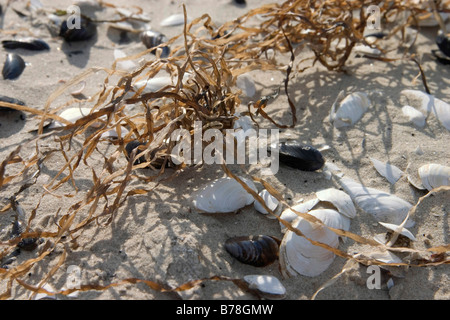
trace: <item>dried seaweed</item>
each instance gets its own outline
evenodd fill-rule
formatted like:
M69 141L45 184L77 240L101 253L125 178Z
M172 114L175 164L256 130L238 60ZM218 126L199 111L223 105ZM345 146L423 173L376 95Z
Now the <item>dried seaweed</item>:
M35 293L49 293L42 287L64 263L71 250L79 245L77 240L86 228L93 225L106 226L113 222L118 212L128 198L153 192L161 182L176 178L180 171L186 169L186 164L177 165L170 159L174 142L169 139L176 129L185 129L193 136L196 121L202 121L202 131L212 127L223 131L232 128L241 92L234 89L237 76L255 70L283 72L285 78L274 94L262 97L248 105L249 113L254 122L260 116L279 128L295 127L297 120L296 108L289 94L289 80L306 69L295 65L296 53L303 50L312 51L312 62L307 68L319 62L331 72L343 72L355 44L366 44L363 35L368 17L364 9L371 5L379 6L382 19L393 24L402 13L406 15L404 21L393 28L388 38L418 20L417 16L425 10L402 1L348 1L338 0L318 1L296 0L257 8L234 20L217 27L207 13L184 26L183 33L158 46L155 57L129 73L115 69L119 61L140 59L155 48L147 50L137 55L118 59L111 68L90 68L56 90L48 99L43 110L2 102L0 105L32 114L40 118L37 136L19 146L0 163L0 189L23 183L14 199L37 179L26 182L23 177L31 170L35 170L32 177L37 178L43 166L54 153L60 153L64 162L46 186L27 223L27 230L30 230L43 198L48 196L73 200L67 209L60 208L55 215L56 231L44 230L26 232L16 239L1 242L0 258L8 256L23 237L38 237L47 240L37 256L9 270L0 268L0 279L7 282L7 289L0 297L6 299L11 297L11 289L14 282ZM72 123L58 116L55 112L76 102L72 100L58 107L54 107L58 98L73 86L100 72L105 72L104 86L95 96L90 114ZM174 289L152 281L132 278L105 286L95 285L84 285L77 289L62 290L56 293L66 295L75 291L102 290L125 284L144 283L154 290L164 292L189 290L204 281L230 281L243 288L243 281L220 276L185 283ZM56 251L62 249L57 262L35 287L27 283L24 276L33 267ZM279 123L269 115L270 103L281 94L281 87L286 95L292 122ZM330 228L339 235L365 245L403 252L417 252L413 249L386 246L348 231ZM303 237L299 231L273 213L258 194L253 191L223 164L225 173L236 180L271 214L290 230ZM88 167L92 173L92 185L80 201L76 178L80 166ZM392 265L354 255L309 239L313 244L323 247L348 260L365 264ZM151 79L163 73L172 79L172 83L155 91L145 92L145 86L137 86L138 82ZM117 148L105 156L98 147L102 134L112 129L118 130L118 139L112 143ZM134 150L125 166L118 160L125 157L125 145L134 139L144 142L145 147ZM289 206L281 194L267 182L257 177L251 177L259 182L282 203ZM430 261L421 261L416 264L393 264L420 267L450 263L443 258ZM58 145L57 149L41 151L38 142L53 138ZM414 62L418 65L426 91L429 92L423 70L414 55L406 53L401 59ZM181 38L184 44L174 48L168 57L161 58L161 48L176 43ZM276 59L267 57L270 50L277 56L291 56L287 64L278 63ZM146 189L132 186L134 181L155 182L154 188ZM448 253L449 245L427 249L436 254ZM46 126L47 121L60 121L63 126L47 131ZM298 215L314 223L322 224L318 219L306 213L297 212ZM35 154L26 158L21 150L34 145ZM15 174L6 175L6 166L21 165ZM94 154L104 159L103 165L89 163ZM152 174L142 176L137 169L153 167ZM135 114L127 113L130 105L139 106L141 111ZM176 169L170 176L164 175L166 164ZM248 23L257 16L265 18L259 25ZM13 209L9 201L0 210L0 214ZM63 187L71 183L73 192L65 192ZM121 126L126 126L130 131L122 137ZM147 161L136 164L134 160L142 157ZM384 57L379 59L388 62L398 60ZM449 188L430 191L426 196ZM444 8L444 3L438 3L440 9ZM421 203L422 197L412 210ZM105 20L96 23L115 21ZM155 166L162 161L163 165Z

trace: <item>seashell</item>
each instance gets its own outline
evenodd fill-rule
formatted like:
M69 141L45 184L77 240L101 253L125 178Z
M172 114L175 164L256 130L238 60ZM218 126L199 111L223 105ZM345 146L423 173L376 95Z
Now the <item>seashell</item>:
M37 248L38 244L38 238L24 238L20 240L20 241L17 245L17 247L23 250L28 251L32 251ZM11 230L10 239L13 239L21 236L24 231L25 233L25 228L24 224L16 219L13 223L12 229Z
M38 294L34 295L33 300L57 300L57 298L55 294L51 294L53 293L57 292L56 291L54 287L47 283L45 284L41 287L49 293L36 293Z
M130 156L134 149L135 149L142 145L143 146L147 145L146 144L137 140L133 140L126 145L125 149L128 160ZM134 165L135 165L147 162L144 156L141 156L141 157L135 160ZM136 155L142 152L144 150L138 150L136 153Z
M130 71L136 68L137 66L133 61L129 60L125 60L121 61L117 61L117 64L116 64L119 69ZM127 57L127 55L121 50L116 48L115 50L114 48L114 58L115 60Z
M448 57L450 57L450 38L443 33L442 30L439 30L436 39L436 43L441 52L445 54Z
M78 120L90 114L90 113L92 109L90 108L69 108L60 113L59 115L60 117L70 122L74 123ZM57 128L65 126L66 125L58 121L53 121L49 126L50 129ZM105 116L102 116L103 119L105 119Z
M401 91L401 94L411 99L419 100L420 104L420 108L423 113L429 114L430 112L433 113L438 120L446 129L450 131L450 104L447 103L433 96L419 90L406 89Z
M88 40L95 36L97 31L96 25L91 21L81 17L80 22L80 28L69 28L67 24L67 20L64 20L61 25L59 33L59 36L63 37L67 42L72 42Z
M408 212L411 208L412 204L396 196L377 189L367 187L349 178L342 178L338 181L344 189L350 196L356 205L360 207L364 211L372 215L375 220L385 222L396 224L400 224L406 217ZM412 226L414 222L408 221L406 227Z
M167 76L167 77L163 76L165 77L155 77L148 80L144 80L138 81L137 82L133 84L134 89L137 91L144 87L143 92L144 93L151 92L155 92L167 86L173 85L172 79L171 78Z
M357 122L368 109L370 107L371 103L366 93L362 92L357 92L347 95L342 101L337 111L335 111L338 98L343 94L342 90L339 95L337 100L333 103L331 112L330 113L330 119L333 123L335 128L339 128L349 126L351 126Z
M320 152L320 151L309 145L300 144L296 142L291 141L289 142L281 142L279 149L279 161L284 164L290 167L298 169L304 171L315 171L320 169L324 166L325 160Z
M333 252L325 248L314 245L304 237L327 245L334 248L338 246L339 242L337 234L330 230L325 226L318 225L310 222L300 217L299 217L292 222L292 227L297 228L305 237L299 236L290 230L286 232L281 243L279 253L280 270L284 277L290 277L300 275L311 277L318 276L328 268L333 261L335 256ZM326 225L331 222L334 225L341 225L339 221L330 215L322 210L312 210L310 214L314 215ZM344 217L338 213L332 215L335 217Z
M423 113L411 106L407 105L402 107L402 111L405 116L409 118L409 121L413 123L416 126L420 128L424 127L426 119L426 117Z
M206 185L194 196L193 205L199 210L209 213L225 213L234 212L254 202L253 196L246 191L235 179L229 177L225 177L214 181ZM254 191L258 192L252 180L241 177L239 178Z
M273 211L274 212L279 206L279 201L273 196L265 189L259 193L259 195L264 201L267 207ZM254 202L254 206L257 211L263 214L268 214L268 212L259 202L255 200Z
M428 164L421 166L418 170L418 174L421 180L423 186L429 191L435 188L442 186L450 186L450 167L431 163L433 164Z
M370 159L378 173L387 179L391 184L395 184L404 174L404 172L397 167L388 163L384 163L374 158L370 158Z
M103 133L102 132L101 138L108 139L115 139L119 138L118 132L117 132L116 128L114 128L112 129L107 131ZM127 128L123 127L121 127L121 138L124 138L129 132L129 130Z
M353 48L353 49L355 53L363 55L370 57L378 57L381 55L381 51L379 49L370 47L371 46L363 45L358 45Z
M146 30L140 34L140 38L142 42L146 47L148 49L154 48L168 41L167 37L163 34L159 32L150 30ZM163 58L167 57L170 53L170 48L167 46L161 47L162 51L161 57ZM151 53L155 54L157 50L152 50Z
M11 53L10 52L7 56L2 72L3 77L5 80L8 79L13 80L18 78L22 73L25 68L25 61L19 55Z
M172 26L176 26L184 24L184 14L175 14L166 18L161 21L160 25L164 27ZM189 23L192 19L188 17L186 22Z
M256 293L259 297L267 299L272 299L276 300L285 298L286 294L286 289L279 280L279 279L273 276L267 275L247 275L242 279L248 284L248 289Z
M36 39L28 38L27 39L23 39L5 40L2 41L3 48L8 49L19 49L17 48L35 51L47 50L51 50L48 44L44 41L40 39Z
M279 245L281 241L274 237L263 235L256 236L251 236L235 237L228 239L225 243L225 248L228 253L242 263L258 267L264 267L274 262L278 257Z
M4 102L8 103L15 104L23 106L26 105L25 102L22 101L17 99L6 96L4 96L0 95L0 102ZM6 107L0 107L0 111L11 110L13 109Z
M237 77L236 82L236 86L244 92L247 97L252 97L256 94L256 89L254 81L250 76L246 74L242 74Z
M316 196L320 201L329 202L335 206L339 213L349 218L353 218L356 217L356 209L350 196L346 193L340 190L333 188L330 188L316 192Z
M285 221L291 223L297 218L299 217L293 210L298 211L296 212L306 213L308 212L319 203L319 198L315 198L299 204L294 205L290 208L288 208L281 213L280 218ZM286 228L280 221L281 230L282 232L286 232Z
M247 5L246 0L234 0L234 4L235 3L239 5L244 5L245 7L246 3Z
M405 236L414 241L416 241L416 239L412 233L407 229L406 228L402 228L400 234L404 235ZM399 226L399 225L387 223L379 222L381 225L393 231L397 231L396 230Z

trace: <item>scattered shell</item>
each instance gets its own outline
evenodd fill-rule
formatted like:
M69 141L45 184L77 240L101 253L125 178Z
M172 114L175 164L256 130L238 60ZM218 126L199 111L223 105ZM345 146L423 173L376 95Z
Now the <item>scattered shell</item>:
M195 196L193 202L194 206L199 210L209 213L225 213L234 212L254 202L253 196L246 191L235 179L229 177L225 177L212 182L203 187ZM258 192L252 180L241 177L239 178L253 190Z
M325 248L314 245L304 237L299 236L292 231L288 230L285 234L281 243L279 254L280 270L284 277L288 277L302 275L310 277L314 277L319 275L327 269L333 261L335 256L333 252ZM326 227L312 223L298 216L291 225L298 229L303 235L312 240L320 242L334 248L338 246L339 242L337 234L330 230ZM309 213L313 214L314 210ZM320 216L318 218L322 220Z
M137 140L133 140L126 145L125 148L127 155L128 160L130 156L134 149L135 149L142 145L143 146L147 145L146 144ZM144 156L141 156L141 157L135 160L134 165L135 165L147 162ZM142 152L144 150L139 150L141 149L137 150L136 155Z
M314 198L305 202L297 204L291 207L286 209L281 213L280 218L285 221L289 223L292 223L295 219L299 217L293 210L294 210L301 213L307 213L319 203L319 199L318 198ZM286 232L286 228L280 221L281 230L282 232Z
M391 184L395 184L404 174L404 172L397 167L388 163L384 163L374 158L370 158L370 159L378 173L387 179Z
M63 37L67 42L82 41L88 40L96 35L97 29L95 24L89 20L82 18L80 20L80 28L69 28L67 24L67 20L64 20L61 25L59 33L59 36Z
M436 39L436 43L441 52L445 54L448 57L450 57L450 38L443 33L442 30L439 30L438 35Z
M75 90L70 93L73 96L77 96L82 95L82 93L86 86L86 81L82 81L80 86L79 88Z
M20 240L20 241L17 245L17 247L23 250L28 251L32 251L37 248L38 244L38 238L24 238ZM25 232L25 228L24 224L16 219L13 223L13 225L11 231L10 238L13 239L19 237Z
M0 95L0 100L1 102L5 102L13 104L21 105L24 106L25 104L26 103L22 101L17 99L6 96L4 96ZM11 110L13 109L6 107L0 107L0 111Z
M143 93L150 92L155 92L165 87L166 86L173 85L172 79L169 77L164 76L162 77L155 77L148 80L144 80L138 81L137 82L133 84L134 89L137 91L144 87L143 92Z
M409 118L409 121L413 123L416 126L420 128L424 127L426 121L426 117L423 113L411 106L407 105L402 107L402 111L405 116Z
M70 122L74 123L78 120L88 115L89 115L92 110L91 108L77 108L73 107L75 108L69 108L65 110L59 114L60 117ZM53 121L49 126L49 128L56 128L61 127L66 125L64 124L63 124L58 121Z
M357 92L347 95L342 101L337 111L335 111L336 109L337 102L343 94L342 90L339 95L337 100L333 103L331 112L330 113L330 119L333 123L335 128L339 128L349 126L351 126L356 123L369 108L371 103L366 93L362 92Z
M3 39L2 44L5 49L19 49L17 48L36 51L46 50L50 50L50 48L48 44L44 41L40 39L27 38L25 39L4 40Z
M7 56L2 72L3 77L5 80L8 79L13 80L18 78L22 73L25 68L25 62L19 55L12 53L8 53Z
M172 26L176 26L184 24L184 14L174 14L164 19L160 24L161 26L165 27ZM192 19L188 17L187 18L187 23L189 23Z
M285 298L286 294L286 289L279 280L279 279L273 276L267 275L246 275L243 279L248 285L248 289L255 292L259 297L267 299L281 299Z
M349 218L353 218L356 217L356 209L351 198L348 194L343 191L333 188L330 188L316 192L316 195L319 200L332 203L337 209L339 213Z
M429 191L435 188L442 186L450 186L450 167L437 164L427 164L422 166L418 170L418 174L421 180L423 186Z
M123 60L121 61L117 61L117 65L118 69L130 71L135 69L138 66L133 61L129 60ZM127 55L121 50L116 48L115 50L114 48L114 59L116 60L127 57Z
M379 49L370 47L371 46L363 45L358 45L353 48L353 49L355 53L363 55L370 57L378 57L381 55L381 51Z
M168 41L168 38L163 34L157 31L150 30L146 30L140 34L140 38L142 42L146 47L148 49L154 48ZM162 46L162 52L161 57L163 58L167 57L170 53L170 49L168 46L164 46L163 48ZM152 50L151 53L155 54L157 50Z
M406 228L402 228L401 232L399 233L405 236L414 241L416 241L416 239L412 233L407 229ZM387 223L379 222L381 225L393 231L397 231L396 230L399 226L399 225Z
M244 92L247 97L252 97L256 94L256 89L254 81L248 74L242 74L237 77L236 82L236 86Z
M274 212L279 206L279 201L273 196L265 189L259 193L259 195L264 201L267 207L273 211ZM255 201L254 204L255 209L259 212L263 214L268 214L267 210L257 201Z
M420 110L428 115L431 111L439 121L446 129L450 131L450 104L447 103L433 96L419 90L406 89L401 91L401 94L407 97L412 99L416 99L420 101Z
M57 298L55 294L39 293L38 293L34 296L33 300L57 300ZM55 293L56 291L54 287L47 283L41 287L49 293Z
M367 187L349 178L343 178L339 179L339 182L355 203L358 206L364 211L370 214L378 221L386 222L396 224L400 224L406 217L408 212L412 206L410 203L396 196L377 189ZM408 221L406 227L413 225L413 221Z
M228 253L242 263L251 265L257 267L264 267L274 262L278 257L279 245L281 241L274 237L263 235L256 236L232 237L225 242L225 248Z
M284 164L290 167L298 169L304 171L315 171L320 169L324 166L325 160L320 151L309 145L300 144L293 141L280 143L279 154L279 161Z

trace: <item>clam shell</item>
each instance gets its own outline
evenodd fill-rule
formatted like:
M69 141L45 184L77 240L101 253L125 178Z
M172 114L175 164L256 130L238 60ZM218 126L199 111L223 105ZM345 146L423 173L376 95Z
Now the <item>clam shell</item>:
M348 95L343 99L337 111L335 112L337 101L333 104L332 109L330 114L330 118L333 123L335 128L339 128L344 127L351 126L356 123L369 108L371 103L366 93L362 92L356 92ZM341 96L342 92L341 92L338 97Z
M372 215L376 221L379 221L396 224L400 224L406 217L408 212L411 208L412 204L396 196L377 189L367 187L349 178L342 178L338 181L344 189L350 196L356 205L360 207L364 211ZM406 226L408 227L412 225L412 221L408 221Z
M116 63L118 69L130 71L136 68L138 66L131 60L121 60L123 61L118 61L117 64ZM127 56L124 51L121 50L116 48L115 50L114 48L114 58L115 60L127 57Z
M421 180L423 186L429 191L435 188L442 186L446 186L450 185L450 167L432 163L433 164L428 164L421 166L418 170L418 174Z
M151 92L155 92L167 86L173 85L173 82L171 78L167 76L168 77L164 76L160 77L155 77L148 80L142 80L138 81L133 84L134 89L137 91L144 87L143 92L144 93Z
M176 26L184 24L184 14L174 14L166 18L161 21L160 25L164 27L172 26ZM187 23L191 23L190 22L192 19L188 17L187 18Z
M6 81L7 79L12 80L16 79L21 75L25 68L25 62L22 57L18 55L13 53L9 53L6 58L2 72L3 77Z
M387 179L391 184L395 184L404 174L404 172L397 167L388 163L384 163L374 158L370 158L370 159L378 173Z
M312 277L318 276L328 268L333 261L335 256L333 252L321 247L314 245L307 239L296 234L292 231L288 230L285 234L281 243L279 255L280 270L284 277L288 277L302 275ZM291 225L296 228L309 239L323 243L335 248L339 245L338 235L324 226L311 223L299 216ZM326 225L330 224L330 227L342 226L341 217L345 219L342 215L328 212L329 209L320 209L318 210L313 210L309 213L316 216Z
M78 120L88 115L89 115L92 110L91 108L85 108L81 107L83 108L69 108L64 110L59 116L64 119L70 122L74 123ZM53 121L49 126L49 128L56 128L61 127L66 125L57 121ZM107 118L103 116L102 118Z
M292 141L282 142L281 141L279 149L279 161L284 164L290 167L304 171L315 171L320 169L325 165L325 160L320 151L313 147L309 145L302 144Z
M267 275L246 275L243 279L248 285L248 289L256 291L257 295L267 299L281 299L285 298L286 294L286 289L279 280L279 279L273 276Z
M209 213L225 213L234 212L254 202L253 196L246 191L234 178L226 177L213 181L205 186L194 196L193 203L194 207L201 211ZM256 192L258 192L252 180L240 177L241 180Z
M365 55L371 57L378 57L381 55L381 51L379 49L370 47L371 46L363 45L358 45L354 47L353 50L355 53Z
M356 215L356 209L351 198L348 194L343 191L333 188L330 188L316 192L316 195L320 201L330 202L337 208L338 212L344 215L349 218L354 218Z
M291 208L297 212L306 213L308 212L319 203L319 198L315 198L302 203L300 203L295 205L290 208L288 208L281 213L280 218L285 221L291 223L297 218L299 217L295 212L291 210ZM280 221L281 230L283 233L286 229L286 228Z
M421 112L413 107L408 105L406 105L402 107L402 114L409 118L409 121L415 125L416 127L423 128L425 125L426 120L426 116Z
M401 232L399 233L405 236L414 241L416 241L416 239L414 235L407 229L406 228L402 228ZM395 231L399 226L399 225L387 223L379 222L381 225L393 231Z
M279 201L273 196L265 189L259 193L259 195L264 201L267 207L273 211L275 211L279 205ZM259 202L255 200L254 205L255 209L259 212L263 214L268 214L268 212Z
M278 253L280 241L274 237L263 235L259 235L257 236L251 236L235 237L228 239L225 243L225 248L228 253L242 263L251 265L257 267L264 267L274 262L278 257Z

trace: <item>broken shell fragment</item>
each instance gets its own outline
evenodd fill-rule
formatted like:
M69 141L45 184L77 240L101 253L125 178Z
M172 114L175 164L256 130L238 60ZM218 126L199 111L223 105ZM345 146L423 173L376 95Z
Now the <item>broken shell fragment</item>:
M242 279L248 284L248 289L256 293L259 297L267 299L271 299L276 300L285 298L286 294L286 289L279 280L279 279L273 276L267 275L247 275Z
M388 163L384 163L374 158L370 158L370 159L378 173L388 180L391 184L394 184L403 176L404 172L397 167Z
M421 166L418 170L418 174L421 180L423 186L429 191L435 188L442 186L450 186L450 167L431 163L433 164L428 164Z
M184 14L174 14L166 18L161 21L160 25L164 27L172 26L176 26L184 24ZM188 17L186 22L189 23L192 19Z
M402 228L400 234L404 235L405 236L414 241L416 241L416 239L412 233L407 229L406 228ZM399 226L399 225L387 223L380 222L378 223L385 227L393 231L396 231Z
M252 195L245 190L239 182L232 178L228 177L225 177L214 181L206 185L194 196L193 203L194 207L202 212L211 213L226 213L235 212L244 207L253 203L254 199ZM255 192L258 192L252 180L241 177L239 178L251 189Z
M290 208L288 208L281 213L280 218L286 222L291 223L298 217L300 217L292 210L294 210L301 213L306 213L308 212L314 207L318 204L319 200L318 198L315 198L302 203L300 203L295 205ZM280 221L281 230L282 232L286 232L286 228Z
M26 67L25 62L22 57L18 55L13 53L9 53L6 58L2 72L3 77L6 81L7 79L12 80L17 79L22 73Z
M325 160L320 151L310 145L300 144L293 141L289 141L280 143L279 154L279 161L284 164L290 167L298 169L304 171L315 171L320 169L325 165Z
M259 195L264 201L266 205L270 210L275 211L279 206L279 201L273 196L265 189L259 193ZM255 209L259 212L263 214L268 214L268 212L259 202L255 200L254 205Z
M279 245L281 241L274 237L263 235L256 236L232 237L225 242L225 248L228 253L242 263L251 265L257 267L264 267L274 262L278 257Z
M337 100L333 103L331 112L330 113L330 119L333 123L335 128L339 128L349 126L351 126L357 122L370 107L371 103L366 93L362 92L357 92L347 95L341 102L337 111L335 111L336 109L337 102L343 94L342 90L339 95Z
M423 113L411 106L407 105L402 107L402 114L409 118L409 121L419 128L425 127L426 117Z

